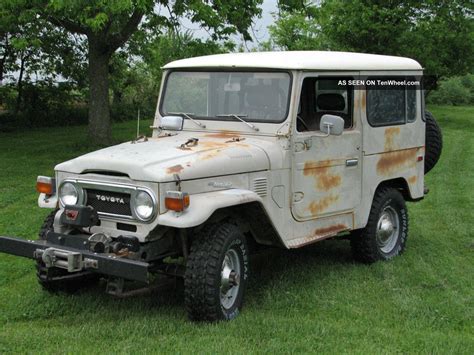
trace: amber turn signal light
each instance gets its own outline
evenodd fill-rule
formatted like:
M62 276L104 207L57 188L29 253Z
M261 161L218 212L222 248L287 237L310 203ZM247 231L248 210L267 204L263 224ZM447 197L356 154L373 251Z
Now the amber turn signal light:
M53 195L55 192L55 179L48 177L42 176L38 176L37 180L36 187L37 192L46 194L47 195Z
M189 194L184 192L178 191L168 191L167 193L166 191L165 202L165 206L168 210L172 210L177 212L181 212L188 208L190 204L190 198Z

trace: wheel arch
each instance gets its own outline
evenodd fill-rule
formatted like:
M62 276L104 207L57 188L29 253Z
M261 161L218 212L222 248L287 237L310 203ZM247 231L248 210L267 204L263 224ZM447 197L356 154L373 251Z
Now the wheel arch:
M381 188L386 187L390 187L396 189L400 191L405 201L413 201L417 200L413 198L410 189L408 182L405 178L401 177L391 179L380 182L375 191L376 192ZM375 197L375 192L374 195Z
M266 211L261 197L254 192L249 190L239 189L232 189L228 190L216 191L206 193L190 195L190 206L183 214L178 214L173 211L169 211L163 214L158 217L158 224L164 226L180 229L185 229L194 228L198 231L202 226L212 223L217 223L226 220L231 221L242 229L243 232L251 235L254 241L260 244L280 246L283 244L278 233Z
M284 247L284 244L276 229L267 213L263 204L258 201L248 203L230 206L216 210L205 223L218 223L227 221L237 225L241 229L244 234L251 237L254 243L271 246Z

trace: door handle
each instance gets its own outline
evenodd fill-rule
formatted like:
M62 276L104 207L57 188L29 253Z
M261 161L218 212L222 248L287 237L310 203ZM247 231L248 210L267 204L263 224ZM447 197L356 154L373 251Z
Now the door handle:
M347 160L346 161L346 165L347 167L356 166L358 165L358 159L349 159Z
M304 142L304 146L306 150L310 150L312 146L312 138L307 138L309 139L305 139Z

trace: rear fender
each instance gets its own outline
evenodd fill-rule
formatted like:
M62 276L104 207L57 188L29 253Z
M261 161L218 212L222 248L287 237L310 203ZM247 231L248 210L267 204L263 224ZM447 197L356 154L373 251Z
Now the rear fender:
M198 226L202 224L208 220L216 210L227 207L239 205L251 202L258 202L262 203L262 198L252 191L241 189L228 189L230 190L216 191L205 193L190 195L190 205L188 209L181 213L172 211L168 211L158 217L158 224L160 225L178 228L188 228Z

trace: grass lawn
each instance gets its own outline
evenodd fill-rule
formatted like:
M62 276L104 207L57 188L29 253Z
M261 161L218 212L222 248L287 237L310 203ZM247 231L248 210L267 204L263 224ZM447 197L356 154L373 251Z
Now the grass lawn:
M325 241L297 251L279 251L254 267L243 313L234 322L215 324L194 324L188 321L184 310L182 293L173 289L152 295L120 300L104 294L101 288L87 290L77 295L49 295L36 284L33 261L0 254L0 352L86 353L111 352L166 352L245 353L249 352L400 353L474 353L474 107L430 107L443 129L445 146L441 161L425 179L431 192L421 203L409 204L410 232L406 254L392 261L368 266L355 263L352 259L348 241ZM44 129L19 133L0 134L0 235L35 238L42 221L49 211L37 207L37 195L34 188L37 175L51 175L55 164L89 151L84 127ZM135 122L115 124L114 134L118 141L132 138L135 131Z

